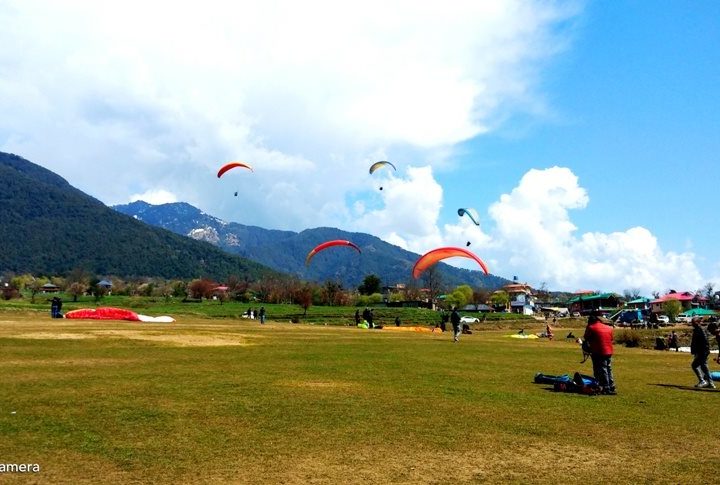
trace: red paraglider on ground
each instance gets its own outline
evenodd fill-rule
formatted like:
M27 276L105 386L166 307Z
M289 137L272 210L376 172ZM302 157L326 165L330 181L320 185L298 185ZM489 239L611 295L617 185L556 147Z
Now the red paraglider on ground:
M73 310L65 313L65 318L70 319L85 319L108 320L117 320L140 321L138 314L132 311L124 309L111 307L101 307L95 308Z
M331 240L320 244L311 250L307 255L305 265L309 265L310 262L314 255L321 251L330 247L337 246L349 246L361 253L361 251L359 247L350 241L346 240Z
M156 316L156 317L138 314L130 310L112 307L100 307L96 308L89 308L73 310L65 313L64 318L71 319L109 320L117 320L136 321L150 323L171 323L176 320L169 316Z
M485 274L489 273L486 265L478 256L466 249L455 247L442 247L430 251L421 256L416 262L412 271L413 278L416 279L429 267L444 259L454 257L463 257L471 259L477 262L483 270Z

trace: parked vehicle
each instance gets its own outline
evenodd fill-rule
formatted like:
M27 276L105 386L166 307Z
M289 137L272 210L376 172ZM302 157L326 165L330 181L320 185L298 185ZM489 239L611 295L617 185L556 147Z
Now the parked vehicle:
M460 320L461 323L479 323L480 321L480 319L476 317L466 316L462 316Z
M683 313L681 313L675 318L676 322L683 323L691 323L693 317L687 315Z
M669 325L670 321L669 317L666 315L658 315L657 317L659 325Z

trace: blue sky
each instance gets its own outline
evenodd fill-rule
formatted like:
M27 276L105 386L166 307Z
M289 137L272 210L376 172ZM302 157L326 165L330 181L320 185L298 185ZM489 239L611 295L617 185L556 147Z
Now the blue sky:
M720 257L714 247L720 232L715 222L717 181L720 177L720 3L713 1L536 2L515 0L418 6L417 2L366 2L354 8L328 1L256 3L214 1L187 3L130 1L120 4L83 1L55 2L29 0L0 3L0 116L0 150L16 153L59 173L75 186L110 205L140 198L154 203L185 201L225 220L293 231L321 225L371 233L420 254L440 245L471 245L493 273L563 290L696 290L710 281L720 288ZM246 160L256 171L214 177L219 165L230 160ZM367 166L379 159L391 160L399 170L367 174ZM480 227L456 216L458 206L477 209Z

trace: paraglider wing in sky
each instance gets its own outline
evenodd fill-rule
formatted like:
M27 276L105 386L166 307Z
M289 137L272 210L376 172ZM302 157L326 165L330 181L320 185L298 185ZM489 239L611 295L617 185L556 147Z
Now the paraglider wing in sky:
M396 171L396 167L390 162L386 161L379 161L372 164L369 169L369 173L372 174L378 169L386 165L388 165L394 169Z
M489 273L486 265L478 256L466 249L455 247L442 247L430 251L421 256L416 262L412 271L413 278L417 279L427 268L444 259L454 257L463 257L471 259L477 262L483 270L485 274Z
M315 254L327 248L335 246L349 246L361 253L361 251L359 247L350 241L346 240L331 240L320 244L310 251L307 256L305 264L308 265Z
M474 210L470 209L461 208L457 210L458 215L461 217L464 215L466 215L472 220L474 224L478 226L480 225L478 221L475 218L473 214Z
M240 167L248 169L251 171L254 171L250 165L243 162L231 162L222 166L219 170L217 174L218 178L222 177L226 172L234 168Z

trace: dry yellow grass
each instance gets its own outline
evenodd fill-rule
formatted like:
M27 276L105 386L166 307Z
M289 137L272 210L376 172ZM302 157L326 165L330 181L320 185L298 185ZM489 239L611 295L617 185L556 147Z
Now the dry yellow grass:
M693 381L687 354L618 348L615 365L620 395L591 397L554 393L530 382L534 373L590 372L574 342L508 339L503 331L474 332L453 345L448 334L370 331L353 328L229 321L190 318L162 326L124 322L58 321L28 313L3 313L0 322L0 456L5 463L40 463L40 474L0 475L0 480L24 483L288 483L708 483L713 480L716 431L711 419L720 394L683 389Z

